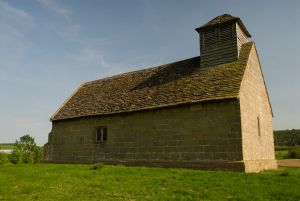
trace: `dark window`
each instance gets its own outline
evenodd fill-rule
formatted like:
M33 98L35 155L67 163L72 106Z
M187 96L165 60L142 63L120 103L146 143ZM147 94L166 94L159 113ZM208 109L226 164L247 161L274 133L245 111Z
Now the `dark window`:
M257 123L258 135L260 138L261 134L261 130L260 119L258 115L257 119Z
M102 129L100 128L97 129L96 137L96 141L99 142L101 141L101 133Z
M107 141L107 128L105 126L103 129L103 141Z
M96 142L106 142L107 140L107 127L99 127L98 129L97 127L96 138Z
M228 24L230 25L221 26L220 29L220 41L227 41L232 39L233 30L232 29L232 24Z
M79 137L78 140L79 140L79 144L84 144L84 137Z
M203 37L204 47L206 47L214 45L216 42L215 29L210 29L212 30L208 30L204 32Z

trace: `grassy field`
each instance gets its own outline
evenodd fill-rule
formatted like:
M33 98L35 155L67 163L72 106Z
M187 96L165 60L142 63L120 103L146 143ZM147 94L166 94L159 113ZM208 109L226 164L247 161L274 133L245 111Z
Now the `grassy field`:
M288 159L295 158L293 159L298 158L299 160L300 156L300 146L275 146L275 155L276 159ZM294 152L294 154L290 153L293 152Z
M12 143L9 143L5 144L0 144L0 150L5 149L13 149L14 148L14 144Z
M251 174L228 172L219 172L183 169L172 169L116 166L104 166L97 170L92 170L90 165L68 165L38 164L36 165L6 165L0 166L0 200L110 200L286 200L300 200L300 168L288 168L275 171L269 171L257 174Z
M278 150L280 151L275 151L275 156L277 160L282 159L286 159L288 156L288 150Z

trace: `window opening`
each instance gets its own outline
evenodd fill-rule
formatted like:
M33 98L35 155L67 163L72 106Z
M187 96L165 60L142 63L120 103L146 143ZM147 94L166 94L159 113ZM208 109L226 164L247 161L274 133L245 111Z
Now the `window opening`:
M261 124L260 126L261 122L260 124L260 119L258 115L257 120L257 126L258 132L258 136L261 137Z
M97 127L96 138L96 142L106 142L107 140L107 127L99 127L98 129Z
M107 141L107 128L105 126L103 129L103 141Z
M96 141L99 142L101 141L101 128L98 128L97 130L96 137Z

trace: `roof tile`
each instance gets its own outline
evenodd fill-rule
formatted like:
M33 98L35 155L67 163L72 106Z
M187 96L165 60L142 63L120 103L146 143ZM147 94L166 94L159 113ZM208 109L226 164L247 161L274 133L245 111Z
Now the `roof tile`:
M222 99L238 97L240 86L248 58L253 42L250 42L243 45L239 60L232 62L212 67L200 68L200 57L191 58L189 59L155 67L127 73L85 83L67 100L51 118L52 121L73 118L89 116L111 114L136 111L164 107L210 100Z

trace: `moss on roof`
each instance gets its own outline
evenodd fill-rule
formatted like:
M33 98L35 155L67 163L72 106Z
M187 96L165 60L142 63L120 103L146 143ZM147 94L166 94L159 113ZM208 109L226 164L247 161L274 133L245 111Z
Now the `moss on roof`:
M118 75L85 83L78 88L74 93L58 110L50 119L53 121L72 118L120 113L172 106L182 104L194 103L203 101L238 97L240 86L253 41L243 45L241 51L239 60L232 62L212 67L200 68L200 57L191 58L186 60L123 74Z

